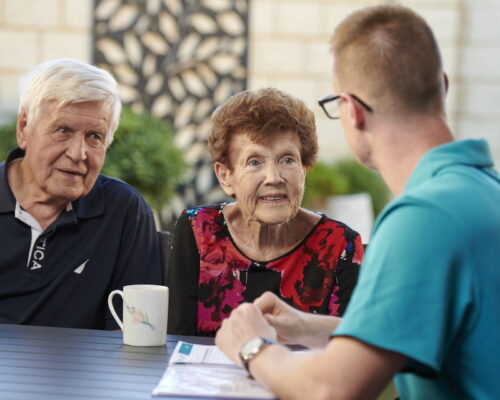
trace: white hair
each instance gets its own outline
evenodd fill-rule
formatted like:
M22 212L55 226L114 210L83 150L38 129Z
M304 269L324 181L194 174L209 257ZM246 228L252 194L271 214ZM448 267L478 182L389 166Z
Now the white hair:
M110 107L109 123L106 138L106 145L111 144L114 133L118 126L121 109L121 103L118 92L118 84L111 74L104 70L89 64L74 59L54 59L37 65L25 74L21 79L19 113L24 109L27 115L27 124L36 123L41 107L48 102L55 101L58 108L73 103L93 101L102 102Z

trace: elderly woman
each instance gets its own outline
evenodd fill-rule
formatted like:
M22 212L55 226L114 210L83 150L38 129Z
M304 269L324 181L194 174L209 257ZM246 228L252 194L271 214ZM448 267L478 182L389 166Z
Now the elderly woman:
M236 94L214 112L209 142L215 173L224 192L234 198L234 202L193 208L184 211L177 222L167 277L170 289L169 333L193 335L213 335L233 309L243 302L250 302L266 291L272 291L291 305L303 311L332 315L342 315L356 282L363 253L360 235L347 226L324 215L301 208L306 173L314 164L317 151L317 139L313 114L302 102L274 89L264 89L255 93L247 91Z

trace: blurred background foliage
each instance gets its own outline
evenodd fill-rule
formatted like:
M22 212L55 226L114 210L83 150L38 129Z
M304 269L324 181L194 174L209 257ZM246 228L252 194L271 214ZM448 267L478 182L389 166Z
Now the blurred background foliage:
M114 140L107 152L105 164L102 173L106 175L121 179L132 185L139 191L154 210L161 216L160 210L167 205L173 196L177 185L182 182L182 178L186 168L182 152L175 146L172 125L146 112L138 113L125 106L121 116L120 124L114 136ZM14 120L0 126L0 160L5 160L10 150L17 146L16 139L16 122Z
M125 107L122 113L119 127L115 133L114 140L107 153L106 160L103 170L103 174L121 179L138 189L152 207L159 213L163 207L167 205L175 193L176 186L181 183L186 167L182 152L175 146L173 128L169 123L146 112L139 113Z
M314 168L309 171L306 177L306 185L303 202L304 207L314 210L322 210L326 207L327 198L331 196L353 194L365 192L369 194L371 198L375 218L390 199L390 193L387 187L377 172L368 169L362 166L352 159L344 159L332 164L322 162L318 162Z
M17 146L16 135L16 120L13 116L13 119L0 126L0 161L5 160L8 154L13 148Z

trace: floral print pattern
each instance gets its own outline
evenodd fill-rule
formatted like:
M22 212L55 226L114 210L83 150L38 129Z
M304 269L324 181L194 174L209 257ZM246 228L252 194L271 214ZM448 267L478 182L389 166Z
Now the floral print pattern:
M339 296L341 285L338 278L340 272L352 268L356 276L363 256L363 248L360 236L344 224L322 216L321 220L296 248L284 255L265 264L265 268L280 275L279 291L278 295L293 306L303 311L334 315L340 315L346 305L348 298L341 299ZM200 256L199 291L197 313L198 332L204 334L215 333L223 319L227 318L233 309L246 300L245 295L247 288L241 278L257 263L243 255L232 241L222 213L223 204L216 206L205 206L187 210L188 219L192 227ZM346 292L349 298L353 287L349 287Z

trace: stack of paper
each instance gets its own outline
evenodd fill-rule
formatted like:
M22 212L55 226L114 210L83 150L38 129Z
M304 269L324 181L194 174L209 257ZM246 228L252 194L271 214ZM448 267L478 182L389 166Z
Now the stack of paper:
M153 392L153 396L178 397L206 397L248 399L276 399L272 392L254 380L249 378L246 371L228 359L216 346L212 346L192 344L179 341L177 345L161 380Z

